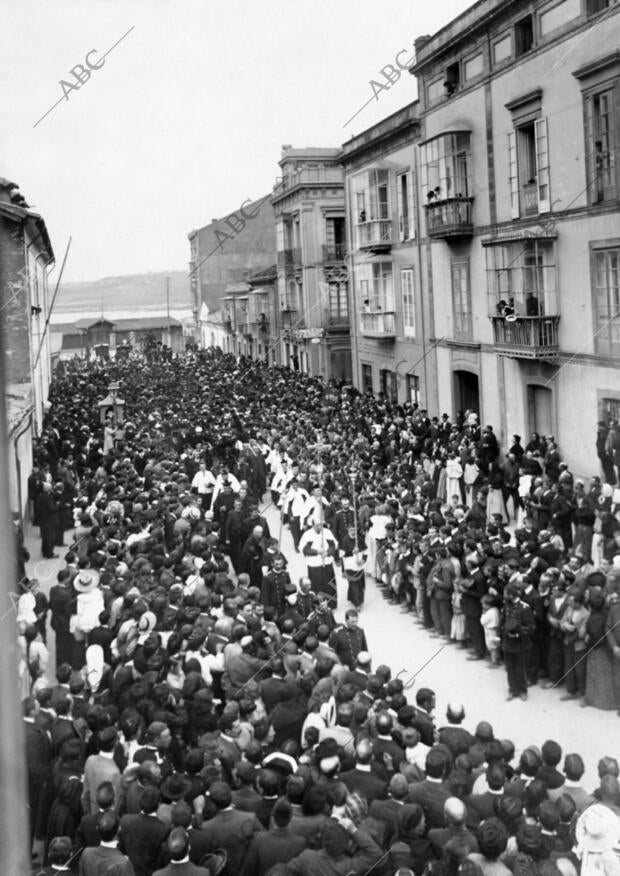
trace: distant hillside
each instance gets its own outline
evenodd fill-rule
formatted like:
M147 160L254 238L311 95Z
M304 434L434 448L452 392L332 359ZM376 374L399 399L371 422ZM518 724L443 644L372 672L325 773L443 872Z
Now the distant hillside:
M96 312L100 313L103 307L104 312L135 309L139 310L152 309L161 311L166 309L166 277L170 278L170 309L191 308L188 273L184 271L165 272L109 277L97 281L61 283L54 311L82 311L86 313Z

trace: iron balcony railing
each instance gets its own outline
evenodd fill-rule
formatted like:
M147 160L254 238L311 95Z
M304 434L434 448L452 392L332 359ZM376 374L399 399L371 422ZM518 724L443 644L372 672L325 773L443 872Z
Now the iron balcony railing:
M391 220L387 219L379 219L361 222L357 224L357 240L359 249L367 249L384 250L390 248L394 240L393 224Z
M395 316L394 312L371 312L371 313L361 313L361 332L365 337L384 338L393 338L396 336L395 323Z
M473 197L456 196L451 198L431 201L425 205L427 232L430 238L440 238L461 237L471 235L473 231L472 213Z
M301 248L288 248L277 252L277 263L279 267L292 267L301 265Z
M554 358L559 355L559 341L558 330L560 318L558 314L553 316L521 316L511 319L497 316L491 317L494 331L494 343L498 352L514 358L538 359Z
M323 254L323 263L336 263L345 262L347 257L347 252L345 244L337 244L329 246L324 244L322 248Z

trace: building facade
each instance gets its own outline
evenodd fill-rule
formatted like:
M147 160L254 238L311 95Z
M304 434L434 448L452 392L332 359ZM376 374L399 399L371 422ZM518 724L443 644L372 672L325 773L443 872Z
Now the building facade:
M323 148L296 149L285 145L279 164L281 173L271 198L275 214L277 246L277 314L279 357L280 363L309 374L322 376L327 379L351 380L351 352L349 330L349 314L344 185L343 169L339 162L339 149Z
M9 478L12 507L23 515L27 506L27 479L31 471L33 438L41 432L51 377L51 349L48 319L53 304L48 282L48 272L54 261L54 255L44 219L28 207L16 184L0 178L0 291L1 325L4 332L5 372L5 395L9 430L7 452L9 463Z
M417 165L420 128L417 103L415 101L344 144L340 158L345 171L349 259L351 332L354 368L352 381L363 392L382 393L393 401L410 401L431 408L437 393L427 337L430 312L427 301L421 293L425 285L426 260L419 233L420 209L416 186L419 170Z
M418 191L424 217L421 228L428 266L424 294L432 305L429 335L437 371L437 410L476 410L483 421L494 424L504 445L515 432L523 436L536 432L557 437L563 457L575 471L588 476L599 471L595 447L597 421L620 416L620 57L618 46L620 6L605 0L533 0L524 2L481 0L437 33L416 40L416 62L411 71L417 76L422 132Z
M197 324L202 304L206 303L210 310L215 310L219 305L219 301L228 286L244 282L252 273L267 268L275 262L276 244L275 222L269 194L257 201L244 203L238 210L197 230L191 231L188 235L190 246L189 278L191 303L194 319Z

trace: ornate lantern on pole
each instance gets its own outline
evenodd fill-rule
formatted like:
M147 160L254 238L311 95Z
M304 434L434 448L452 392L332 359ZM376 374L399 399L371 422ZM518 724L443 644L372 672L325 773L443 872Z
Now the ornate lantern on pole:
M108 395L97 404L100 412L100 420L102 424L105 424L108 417L111 413L112 421L114 426L122 425L124 418L124 413L125 401L118 396L118 391L121 385L117 382L111 382L108 388Z

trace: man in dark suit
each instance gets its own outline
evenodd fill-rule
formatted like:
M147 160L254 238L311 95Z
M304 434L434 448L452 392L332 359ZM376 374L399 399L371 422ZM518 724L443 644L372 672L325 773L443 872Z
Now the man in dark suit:
M84 850L81 856L79 870L80 876L99 876L103 873L113 872L117 876L135 876L142 871L135 870L130 858L118 849L119 822L114 812L105 812L101 816L97 826L100 844L94 847L89 847ZM148 872L149 876L151 872L149 868Z
M232 791L232 800L236 810L247 812L252 812L256 813L262 801L261 795L255 789L256 770L253 764L245 760L242 760L235 764L233 772L239 786L237 789Z
M52 755L50 741L46 732L35 724L35 719L38 709L38 702L32 697L26 697L22 703L22 709L24 721L24 731L26 746L26 759L28 782L28 796L30 807L30 837L44 838L47 821L46 798L45 790L47 785L51 780L51 763Z
M264 876L276 864L285 864L303 851L306 846L306 842L304 838L291 832L289 827L292 817L292 806L288 800L281 798L275 805L272 810L273 827L266 831L256 834L252 840L240 876Z
M553 740L547 740L543 745L541 751L543 762L536 775L536 778L542 780L549 790L555 790L561 787L565 782L565 777L557 768L561 760L562 754L562 750L559 744Z
M202 831L207 834L209 851L220 849L225 850L228 856L228 872L232 874L238 874L247 855L248 849L253 836L264 829L254 813L238 812L232 806L232 797L230 787L225 782L214 782L210 788L210 798L217 810L216 815L202 825Z
M340 781L344 783L351 792L355 791L364 796L368 802L377 799L383 799L387 798L388 783L372 771L371 763L373 759L373 746L371 741L367 739L361 739L356 746L356 766L351 770L341 773Z
M437 858L442 858L446 844L452 839L457 839L466 845L469 853L478 851L478 844L476 838L466 827L467 809L463 801L451 796L444 804L445 827L431 829L427 834Z
M392 717L388 711L382 711L377 714L376 721L376 727L377 735L373 740L373 756L375 761L385 767L390 775L399 770L401 762L404 760L404 749L392 738L393 722Z
M465 716L465 711L463 705L459 703L449 703L447 708L446 715L449 724L439 729L439 742L445 745L449 748L454 759L460 754L467 754L474 743L474 738L461 724Z
M497 800L503 796L506 779L506 770L502 763L494 762L487 767L486 774L486 779L488 786L488 790L480 794L470 795L465 801L468 811L468 824L473 828L482 821L495 815L495 808Z
M254 811L257 818L266 831L269 827L272 810L278 798L279 782L278 775L272 770L268 769L264 769L259 772L257 784L261 795L260 802Z
M374 799L370 804L368 816L384 823L386 828L385 835L385 845L389 846L397 839L398 829L398 815L402 808L409 789L407 781L404 775L398 772L390 778L389 788L389 796L386 800Z
M70 692L70 681L72 673L71 661L64 662L66 663L57 664L56 671L56 677L58 684L51 688L52 694L50 704L51 708L55 709L58 702L65 699Z
M120 823L120 847L129 857L134 867L136 876L150 876L159 862L161 846L168 834L170 828L159 821L156 815L160 800L160 794L157 788L147 786L140 797L140 813L136 815L129 814L122 816Z
M170 858L170 864L162 869L156 870L153 876L210 876L212 870L193 864L190 859L190 837L188 831L181 827L175 827L171 832L167 844L167 848Z
M57 876L61 872L69 873L71 860L73 855L73 848L71 840L69 836L56 836L51 841L49 845L47 854L48 866L40 868L36 867L36 876Z
M406 802L418 803L423 808L428 829L444 827L444 805L450 794L443 782L446 766L445 754L440 750L431 749L426 758L425 767L426 777L423 781L410 784Z
M63 569L57 573L58 583L50 588L49 601L51 612L51 626L56 635L55 643L57 667L64 663L71 664L74 638L70 631L70 618L73 613L73 601L76 595L71 585L71 572L67 569Z
M473 553L466 558L468 577L463 578L462 610L465 617L466 634L469 646L472 651L471 659L484 659L485 645L484 632L480 620L482 612L481 600L488 590L487 581L479 566L479 558L477 553Z
M42 484L42 489L35 499L35 513L39 525L41 536L41 551L43 558L56 558L58 555L54 553L59 517L59 504L53 494L53 485L47 481Z
M420 688L416 695L416 705L415 712L409 725L416 728L420 733L422 743L431 747L436 741L435 736L436 732L434 720L432 714L435 708L436 700L435 692L428 688Z
M276 705L281 702L289 701L296 692L296 686L293 682L285 681L285 674L283 662L281 657L274 657L270 662L271 676L260 682L261 697L265 705L266 710L268 714L272 712Z
M97 787L96 798L97 810L89 813L83 816L78 827L77 836L77 841L80 846L87 847L95 847L99 845L100 839L98 828L98 824L102 815L106 812L113 812L115 803L118 805L112 783L108 781L104 781Z
M523 700L527 700L527 654L530 648L531 636L535 628L535 621L530 607L519 598L519 588L513 583L509 583L504 589L504 604L502 612L502 648L507 672L509 692L507 699L511 700L518 696Z

